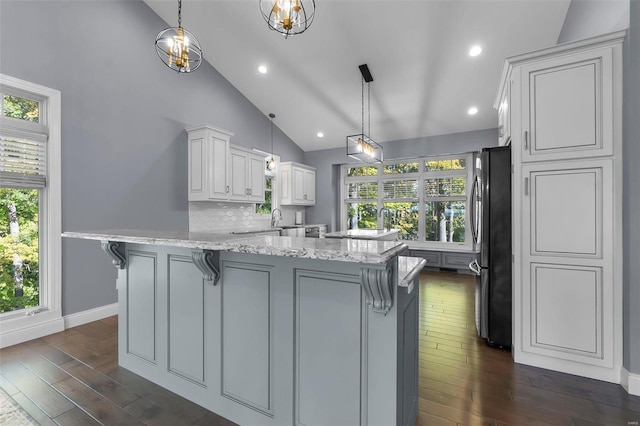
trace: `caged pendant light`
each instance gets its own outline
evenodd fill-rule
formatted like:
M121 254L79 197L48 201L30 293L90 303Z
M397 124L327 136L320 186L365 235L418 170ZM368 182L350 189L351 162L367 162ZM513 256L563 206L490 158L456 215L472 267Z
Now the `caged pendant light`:
M267 23L269 28L282 34L287 38L290 35L295 35L300 34L307 30L313 22L315 15L315 0L260 0L260 7L262 15Z
M201 65L203 58L202 50L198 41L194 35L181 26L181 8L182 0L178 0L178 27L172 27L162 30L156 37L155 44L157 53L161 60L170 68L179 73L188 73L194 71Z
M346 137L346 145L347 155L350 157L366 163L379 163L383 162L383 151L382 146L377 143L364 133L364 117L365 113L364 104L364 89L365 81L367 84L368 118L368 129L367 131L370 135L370 87L369 85L373 78L368 68L367 63L359 66L362 76L362 108L361 113L362 115L361 134L351 135Z

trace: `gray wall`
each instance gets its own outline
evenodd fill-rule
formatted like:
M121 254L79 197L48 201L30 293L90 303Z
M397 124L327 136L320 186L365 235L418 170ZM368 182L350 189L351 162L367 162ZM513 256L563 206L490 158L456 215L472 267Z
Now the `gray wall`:
M571 4L562 30L558 42L568 42L630 27L623 48L624 66L623 95L623 296L624 300L623 313L624 335L623 362L626 369L632 373L640 374L640 269L637 264L640 257L640 167L640 122L638 118L640 114L640 1L581 1L573 0Z
M339 230L339 181L340 175L338 165L358 162L346 156L346 147L333 149L305 152L304 163L316 167L316 203L314 207L308 207L306 213L307 223L325 223L330 225L330 230ZM384 159L388 160L424 156L462 153L466 152L477 151L484 147L497 146L498 137L497 128L477 131L443 135L407 140L383 143Z
M594 36L626 29L629 25L629 0L572 0L557 42L558 44L583 39Z
M624 365L626 369L635 374L640 374L640 269L637 264L640 257L640 166L640 113L640 1L632 0L630 10L630 25L629 32L625 41L624 98L623 133L624 137L623 158L624 165L623 192L624 196L623 203L624 251L623 261L624 291L624 318L625 330Z
M194 74L178 75L163 65L155 53L154 40L157 33L168 26L141 1L2 1L0 5L0 73L60 90L62 94L62 231L116 228L132 228L187 231L188 227L186 126L207 123L236 132L231 143L270 151L270 121L206 62ZM63 239L63 314L66 315L117 302L114 279L117 272L96 242ZM303 151L277 129L274 136L274 150L286 160L303 162Z

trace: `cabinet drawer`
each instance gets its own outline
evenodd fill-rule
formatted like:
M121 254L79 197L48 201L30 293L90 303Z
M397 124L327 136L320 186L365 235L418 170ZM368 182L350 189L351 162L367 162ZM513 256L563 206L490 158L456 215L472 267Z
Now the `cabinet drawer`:
M426 262L426 267L439 267L441 260L441 253L433 251L415 250L411 250L411 256L424 258Z
M475 259L475 255L471 254L451 253L442 253L443 257L441 266L445 268L462 269L467 269L469 264Z

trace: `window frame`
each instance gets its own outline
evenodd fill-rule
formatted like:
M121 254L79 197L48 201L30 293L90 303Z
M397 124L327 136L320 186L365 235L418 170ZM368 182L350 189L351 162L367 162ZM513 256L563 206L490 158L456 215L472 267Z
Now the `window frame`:
M256 212L257 205L263 203L254 203L253 213L257 215L265 217L268 216L270 217L274 209L279 208L278 195L277 189L278 181L278 173L280 165L280 156L275 154L271 154L257 148L253 148L253 151L260 154L265 156L265 162L269 160L272 156L275 162L275 166L274 171L270 171L265 168L265 193L270 190L271 194L271 202L272 208L270 214ZM268 190L266 184L266 179L271 179L271 189ZM266 200L266 194L265 197Z
M465 153L395 159L376 164L354 163L342 164L341 169L340 196L341 200L340 223L340 229L344 231L347 221L347 205L356 201L370 202L374 199L348 198L346 191L348 183L363 182L378 182L377 208L379 212L385 203L396 202L418 202L419 211L418 234L418 240L402 240L412 248L440 250L465 251L474 249L471 226L472 192L474 173L474 152ZM425 241L425 201L447 201L455 199L461 200L463 198L466 203L465 216L465 242L457 242ZM425 180L431 178L462 177L466 179L465 196L443 197L425 197ZM418 198L403 198L385 199L383 187L385 181L411 180L417 178L418 188ZM432 161L448 160L449 159L464 159L466 163L465 170L425 171L425 162ZM384 173L384 166L417 162L419 166L419 172L401 173ZM348 169L356 167L373 167L377 167L377 174L368 176L348 176ZM377 228L383 228L383 218L378 217Z
M0 323L2 327L0 334L0 348L41 337L53 333L64 330L64 320L62 316L62 282L61 203L61 95L60 91L6 75L0 73L0 93L24 97L40 101L39 124L4 116L4 108L0 112L1 126L29 132L49 134L46 145L47 158L46 186L40 190L39 217L40 222L39 243L39 255L40 303L39 307L0 314Z

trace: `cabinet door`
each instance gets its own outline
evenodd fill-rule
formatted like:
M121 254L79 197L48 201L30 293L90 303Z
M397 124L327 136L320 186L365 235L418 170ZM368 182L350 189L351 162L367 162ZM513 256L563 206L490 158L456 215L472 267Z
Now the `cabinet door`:
M498 108L498 120L499 124L498 128L499 134L499 146L506 146L511 137L511 119L510 115L511 113L510 102L511 84L512 83L508 82L504 89L504 92L500 104Z
M305 171L306 170L294 167L292 169L292 185L293 187L292 191L293 199L293 203L298 204L305 204L305 189L304 185Z
M211 199L225 200L229 198L229 192L228 179L229 173L228 166L229 142L211 135L208 149L209 161L208 159L209 168L208 172L209 176L209 189L208 198Z
M521 68L522 92L522 161L525 162L613 155L613 107L612 48L602 48L565 57L560 57L532 63Z
M247 156L244 152L232 149L230 157L231 159L230 163L231 175L231 189L229 198L232 200L247 200L248 196L247 167Z
M207 189L207 144L204 137L191 137L190 134L188 151L189 153L189 192L188 196L189 200L205 200L207 197L206 193Z
M304 171L304 200L306 204L313 205L315 204L315 171Z
M291 192L292 188L291 175L291 168L282 167L279 173L280 187L280 193L281 203L284 205L291 204L291 200L292 196Z
M567 361L575 361L577 366L587 364L611 368L614 362L614 297L613 238L614 233L613 170L611 158L529 165L523 167L522 224L522 273L523 351Z
M253 202L264 202L265 169L265 165L263 157L259 156L248 156L248 168L247 166L248 175L247 180L249 184L249 190L248 199Z

